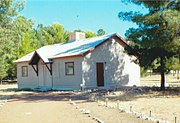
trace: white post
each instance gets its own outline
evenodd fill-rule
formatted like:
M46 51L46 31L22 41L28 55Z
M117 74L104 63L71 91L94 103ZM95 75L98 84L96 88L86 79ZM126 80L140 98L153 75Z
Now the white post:
M132 106L130 106L130 112L132 112Z
M117 108L120 109L120 102L121 101L117 100Z
M106 103L106 107L108 107L108 98L105 99Z
M152 117L152 111L150 110L149 118L150 117Z

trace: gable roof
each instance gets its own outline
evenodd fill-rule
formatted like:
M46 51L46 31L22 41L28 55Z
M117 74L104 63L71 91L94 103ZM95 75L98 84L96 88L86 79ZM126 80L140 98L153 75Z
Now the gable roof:
M90 51L103 43L108 40L108 39L113 37L116 36L120 39L121 42L118 43L122 44L127 45L126 41L121 38L120 36L115 33L111 34L95 37L81 40L75 41L77 40L72 40L68 42L57 44L44 46L36 50L15 61L15 63L23 62L27 62L32 61L34 54L38 54L40 58L45 62L43 63L48 63L52 62L51 58L52 59L64 57L78 56L82 56L82 57L88 53Z

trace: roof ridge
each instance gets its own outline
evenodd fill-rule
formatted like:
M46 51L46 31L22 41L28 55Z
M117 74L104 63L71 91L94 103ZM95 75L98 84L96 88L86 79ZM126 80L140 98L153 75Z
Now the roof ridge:
M116 33L110 33L101 36L91 37L93 38L88 38L80 40L71 40L67 42L59 43L50 45L46 45L32 52L38 52L38 53L44 61L45 62L49 62L49 59L53 58L64 57L69 56L82 55L93 48L99 45L105 41L113 36L119 35ZM23 57L15 61L19 62L28 61L31 59L31 58L33 54L30 54L28 57L28 54Z

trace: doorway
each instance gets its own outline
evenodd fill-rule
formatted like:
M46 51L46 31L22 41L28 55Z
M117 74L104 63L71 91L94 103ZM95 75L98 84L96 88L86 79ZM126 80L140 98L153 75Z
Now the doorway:
M97 74L96 72L97 76L97 86L104 86L104 64L102 63L96 63L96 70Z

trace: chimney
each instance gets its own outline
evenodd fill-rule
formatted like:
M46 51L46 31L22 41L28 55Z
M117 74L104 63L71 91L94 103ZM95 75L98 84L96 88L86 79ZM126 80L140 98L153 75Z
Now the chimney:
M85 33L81 32L74 32L69 35L69 40L80 40L85 39Z

